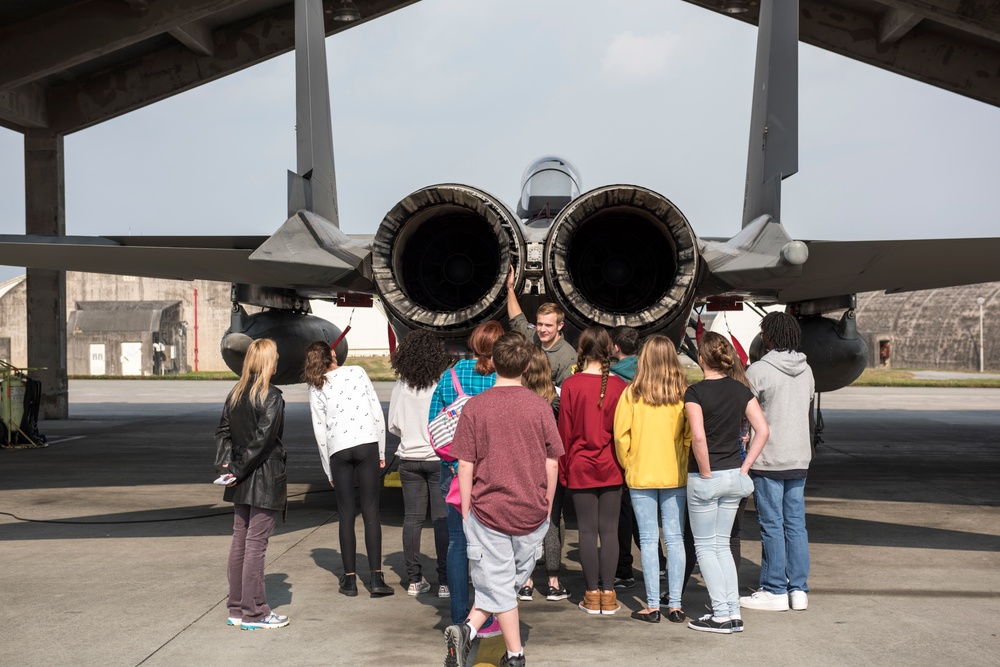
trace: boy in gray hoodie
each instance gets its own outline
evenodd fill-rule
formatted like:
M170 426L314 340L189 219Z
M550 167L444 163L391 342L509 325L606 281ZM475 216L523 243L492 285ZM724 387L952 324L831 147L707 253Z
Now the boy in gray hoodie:
M804 488L812 455L811 404L815 390L814 377L804 354L797 351L801 337L801 329L796 319L788 313L768 313L761 322L761 338L768 352L748 369L746 374L753 392L761 406L770 428L770 439L750 471L755 486L754 497L761 531L762 551L759 591L740 599L741 608L778 611L807 609L807 579L810 565L805 517Z

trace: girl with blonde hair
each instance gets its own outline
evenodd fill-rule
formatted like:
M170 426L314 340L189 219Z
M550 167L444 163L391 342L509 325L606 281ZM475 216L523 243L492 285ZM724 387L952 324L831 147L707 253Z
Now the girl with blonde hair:
M563 545L563 532L562 519L566 488L558 482L551 510L549 528L543 542L548 586L545 598L550 601L558 601L568 599L570 593L560 584L561 556ZM554 416L558 421L560 399L552 380L552 372L547 353L537 345L533 345L529 363L522 377L522 385L548 401L553 411ZM531 600L534 587L533 581L529 579L525 586L519 591L518 596L520 600Z
M614 429L617 460L623 466L639 531L643 574L647 598L646 608L632 613L634 619L655 623L660 621L659 543L658 512L661 520L668 557L668 621L679 623L686 617L681 607L681 594L686 561L683 539L685 518L688 457L691 441L691 429L684 411L683 395L687 388L687 380L672 342L663 335L654 335L645 342L638 358L637 373L633 382L624 392L616 410Z
M221 420L216 432L216 467L229 475L223 500L234 503L234 526L228 566L229 595L227 624L248 630L283 627L289 623L288 617L275 614L267 604L264 575L265 551L278 515L284 511L287 501L286 458L281 439L283 430L284 404L281 391L269 383L277 365L277 347L271 339L259 339L250 344L244 362L240 379L227 398Z

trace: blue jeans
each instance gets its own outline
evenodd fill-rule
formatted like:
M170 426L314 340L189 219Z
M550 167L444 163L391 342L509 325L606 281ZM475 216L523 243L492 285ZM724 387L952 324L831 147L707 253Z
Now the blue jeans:
M667 563L669 602L669 608L681 608L681 593L686 562L683 540L687 491L686 487L661 489L630 489L632 505L639 531L642 567L647 599L647 608L660 609L659 572L659 530L657 514L661 516L664 541L667 548Z
M704 479L695 473L690 474L688 480L688 510L698 563L711 599L714 617L726 617L740 614L739 603L737 571L730 547L730 538L733 522L741 499L753 492L753 483L749 476L740 474L738 469L712 471L712 478Z
M468 618L469 606L469 583L467 545L461 513L453 506L447 505L448 544L447 557L447 583L450 593L450 602L451 620L454 625L462 623ZM454 474L450 465L441 462L440 486L442 494L446 497Z
M808 592L807 579L810 568L807 531L805 521L804 478L782 480L753 475L755 503L760 527L762 547L760 587L772 593L781 594L797 590Z

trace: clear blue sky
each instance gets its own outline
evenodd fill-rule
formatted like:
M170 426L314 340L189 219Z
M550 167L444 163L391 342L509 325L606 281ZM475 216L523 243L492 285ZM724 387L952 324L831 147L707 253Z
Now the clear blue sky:
M458 182L480 187L515 204L521 172L537 156L558 153L581 170L585 190L609 183L635 183L659 191L680 207L700 236L732 235L740 226L757 29L684 3L655 0L609 2L554 0L426 0L327 40L341 224L350 233L374 233L384 214L407 193L431 183ZM783 219L791 236L804 239L892 239L998 235L996 191L1000 176L1000 110L806 45L800 45L800 173L784 181ZM270 234L285 220L286 170L294 168L294 75L290 54L65 138L67 229L69 234ZM0 128L0 233L23 233L24 214L22 137ZM20 271L0 267L0 280Z

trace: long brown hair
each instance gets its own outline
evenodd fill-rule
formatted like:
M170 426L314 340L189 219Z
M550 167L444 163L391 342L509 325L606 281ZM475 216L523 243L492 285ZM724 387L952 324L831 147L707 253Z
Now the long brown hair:
M746 377L744 368L731 343L721 334L714 332L707 332L703 336L698 348L699 357L710 369L721 373L749 387L749 383Z
M650 406L661 406L681 402L688 385L686 376L680 364L674 344L664 335L652 335L644 344L639 355L636 375L630 387L631 395Z
M329 344L324 341L315 341L307 347L302 379L310 386L318 390L322 390L326 380L325 375L336 361Z
M589 327L583 331L579 339L577 349L578 355L576 372L581 373L592 360L600 363L602 379L601 389L598 407L602 406L607 387L613 343L605 327L595 325Z
M274 340L263 338L252 341L245 356L240 379L228 397L227 402L230 406L236 403L248 394L251 402L257 406L262 405L268 393L271 378L276 370L278 358L277 347Z
M476 357L475 372L484 376L493 373L495 369L491 358L494 344L498 338L504 334L504 329L498 322L491 320L478 325L472 332L467 340L468 347Z
M543 398L551 405L557 396L552 379L552 373L547 354L538 346L532 344L531 356L527 367L522 377L522 385Z

